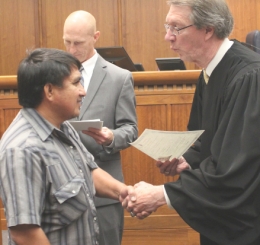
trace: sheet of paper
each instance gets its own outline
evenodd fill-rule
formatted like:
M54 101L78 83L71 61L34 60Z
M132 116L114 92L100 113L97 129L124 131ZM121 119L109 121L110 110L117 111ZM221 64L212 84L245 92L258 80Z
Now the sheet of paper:
M89 127L98 128L96 129L101 129L103 126L103 121L100 121L100 119L94 119L92 120L73 121L70 121L70 124L74 127L76 131L88 130Z
M174 158L178 158L184 154L188 149L199 137L205 130L193 131L161 131L157 130L145 129L143 133L139 137L136 141L132 142L131 145L143 152L152 158L160 161L171 160Z

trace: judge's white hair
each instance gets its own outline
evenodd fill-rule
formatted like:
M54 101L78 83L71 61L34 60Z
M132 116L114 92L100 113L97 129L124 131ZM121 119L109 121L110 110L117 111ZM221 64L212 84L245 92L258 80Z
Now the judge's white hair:
M170 5L183 6L187 6L191 8L191 12L190 19L193 24L199 29L209 27L213 27L216 35L219 39L223 39L229 36L233 29L234 23L233 17L225 0L170 0L166 2Z

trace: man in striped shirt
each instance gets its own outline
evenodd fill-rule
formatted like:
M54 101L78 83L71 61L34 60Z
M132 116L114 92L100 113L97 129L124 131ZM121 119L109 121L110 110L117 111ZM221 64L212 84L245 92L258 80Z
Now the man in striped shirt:
M21 63L18 70L18 91L19 103L23 107L18 114L1 139L0 148L0 191L5 210L9 234L9 244L51 245L94 245L98 244L99 227L97 222L96 211L93 200L93 195L118 199L121 193L125 195L133 189L116 180L97 166L92 155L87 151L81 142L77 133L66 120L78 116L82 100L86 94L80 82L81 76L79 70L81 63L70 54L60 50L52 49L36 49L27 56Z

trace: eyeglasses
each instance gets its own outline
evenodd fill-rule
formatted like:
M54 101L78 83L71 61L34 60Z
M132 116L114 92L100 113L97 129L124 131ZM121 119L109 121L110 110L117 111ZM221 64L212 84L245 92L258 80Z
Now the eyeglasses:
M180 28L178 28L168 24L164 24L164 26L167 33L169 29L171 33L171 34L176 36L180 34L179 31L180 31L189 27L193 26L193 24Z

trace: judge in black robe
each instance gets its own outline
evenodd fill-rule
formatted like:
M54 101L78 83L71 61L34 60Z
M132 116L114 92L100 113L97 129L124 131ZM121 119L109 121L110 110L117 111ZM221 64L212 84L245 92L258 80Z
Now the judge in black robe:
M260 239L260 55L252 51L235 40L234 43L213 71L206 85L201 72L196 89L188 126L188 130L205 130L200 139L183 155L194 170L186 170L181 173L178 181L164 184L165 189L172 205L185 221L202 235L209 245L219 244L224 245L260 245Z
M182 60L191 62L206 69L210 76L207 85L201 73L196 89L188 126L188 130L205 130L200 139L183 155L187 162L182 159L155 163L162 173L169 175L180 174L178 181L156 186L142 182L135 185L136 200L123 204L132 215L142 219L164 204L171 205L189 225L201 234L201 245L260 245L260 55L236 41L231 42L227 39L233 28L233 18L225 1L215 0L191 0L187 1L169 0L170 9L166 17L165 27L166 31L165 39L170 42L170 48L179 54ZM186 169L190 166L186 163L189 163L192 169Z

